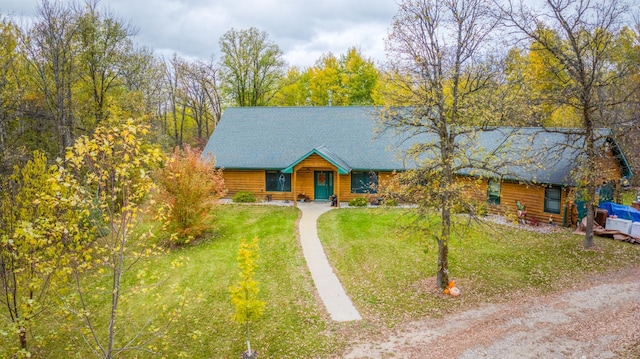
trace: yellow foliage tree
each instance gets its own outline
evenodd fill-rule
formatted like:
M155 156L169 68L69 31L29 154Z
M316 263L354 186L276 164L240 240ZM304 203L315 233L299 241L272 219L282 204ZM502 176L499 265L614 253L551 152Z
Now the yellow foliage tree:
M0 300L13 329L8 332L17 334L19 345L16 349L20 355L29 355L29 333L34 334L36 327L34 323L37 316L46 310L52 302L51 287L57 284L53 279L67 265L67 253L75 248L91 230L82 226L82 203L71 194L77 188L72 182L66 186L59 186L56 180L59 176L58 167L47 165L47 158L43 153L36 151L31 159L22 167L16 166L9 180L2 183L0 195L0 284L3 288Z
M67 149L64 162L65 170L60 179L60 185L64 187L76 183L83 184L78 193L80 200L88 204L89 215L86 220L100 232L89 244L79 249L69 263L69 270L76 288L76 296L67 296L66 308L83 321L87 336L84 340L92 342L92 346L101 357L109 359L148 340L150 333L133 333L130 338L119 338L124 333L117 328L122 327L127 315L121 309L121 302L127 289L136 292L125 285L124 276L137 262L155 252L155 246L147 242L152 233L134 233L133 229L149 206L142 205L155 187L151 177L152 172L161 163L163 156L159 148L146 144L144 140L149 128L129 119L120 125L105 127L98 127L92 137L84 136L78 138L73 146ZM87 299L91 296L98 296L107 293L111 298L105 312L106 329L96 323L100 317ZM93 282L104 273L110 277L108 290L100 290Z
M235 305L235 312L233 318L237 323L245 325L247 340L247 355L252 358L255 357L254 353L251 348L250 339L250 323L260 318L264 311L266 303L258 299L258 283L253 279L254 271L257 266L256 262L259 255L258 239L254 238L252 242L248 243L242 239L238 253L238 265L240 269L239 281L236 285L229 288L232 303Z

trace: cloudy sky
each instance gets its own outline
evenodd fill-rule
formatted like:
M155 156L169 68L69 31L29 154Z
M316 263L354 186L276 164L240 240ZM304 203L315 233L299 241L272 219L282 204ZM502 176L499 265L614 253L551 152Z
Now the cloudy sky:
M379 62L384 61L384 40L398 6L394 0L100 0L100 6L109 9L138 29L138 34L134 40L140 45L151 47L160 54L170 54L175 52L184 57L193 58L208 58L213 55L217 59L221 58L217 41L229 28L244 29L255 27L268 33L270 39L282 49L289 64L304 67L312 65L323 53L331 52L337 55L344 54L349 47L357 46L365 56ZM32 17L41 0L1 0L0 13L17 17Z

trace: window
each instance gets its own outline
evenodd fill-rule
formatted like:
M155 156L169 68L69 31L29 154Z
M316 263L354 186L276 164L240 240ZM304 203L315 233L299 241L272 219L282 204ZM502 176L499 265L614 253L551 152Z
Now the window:
M491 180L491 178L488 182L488 188L487 201L489 204L500 205L501 184L499 180Z
M266 191L275 192L291 192L291 174L280 173L279 171L266 171Z
M560 214L561 200L561 191L560 187L555 186L551 187L545 189L544 207L544 211L548 213Z
M351 193L377 193L378 181L378 177L377 173L372 171L368 172L357 172L355 171L351 173Z

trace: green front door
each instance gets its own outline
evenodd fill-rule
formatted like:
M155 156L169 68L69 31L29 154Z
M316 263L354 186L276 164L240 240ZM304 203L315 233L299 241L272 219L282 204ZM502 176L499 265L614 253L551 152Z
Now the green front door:
M329 171L315 171L314 176L314 200L328 200L333 193L333 172Z

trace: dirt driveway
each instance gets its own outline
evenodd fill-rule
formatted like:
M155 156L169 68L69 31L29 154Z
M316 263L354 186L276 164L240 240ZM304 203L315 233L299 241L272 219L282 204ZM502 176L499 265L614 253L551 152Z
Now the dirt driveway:
M427 319L405 325L384 341L358 343L349 349L345 358L546 358L640 358L640 267L594 276L566 290L549 295L524 298L516 301L486 305L438 319Z

